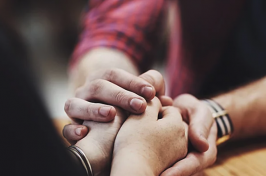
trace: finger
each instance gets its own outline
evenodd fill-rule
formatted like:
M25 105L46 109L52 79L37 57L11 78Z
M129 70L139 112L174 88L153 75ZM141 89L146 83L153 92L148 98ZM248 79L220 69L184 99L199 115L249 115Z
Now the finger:
M90 101L99 101L108 104L120 107L125 110L129 111L129 112L138 114L144 112L146 108L147 104L145 99L138 95L132 92L126 90L108 81L104 80L94 80L87 85L79 89L79 91L76 95L76 97Z
M171 98L167 96L159 96L158 98L160 99L162 106L172 106L173 105L173 101L172 98Z
M189 138L191 141L191 142L195 149L196 149L200 152L204 152L208 150L209 146L209 145L206 139L207 138L210 131L211 126L214 122L214 121L208 109L204 109L199 108L193 115L192 114L190 118L189 129Z
M104 79L113 83L125 89L135 93L139 95L144 97L145 99L150 100L155 96L156 92L154 87L150 83L143 79L137 76L131 74L121 69L113 68L115 69L111 69L105 70L101 72L97 72L97 74L95 74L91 75L88 81L92 81L98 79Z
M164 79L160 72L159 72L155 70L150 70L146 72L139 76L141 78L145 80L151 84L155 89L156 91L156 95L158 96L165 95L165 84Z
M158 118L159 113L162 107L160 102L158 98L156 97L155 97L150 101L149 101L146 109L144 113L140 115L131 115L130 118L139 119L153 120L157 120Z
M162 119L174 119L179 121L182 122L182 118L180 112L181 111L177 108L172 106L164 106L166 107L162 107L160 113L161 111Z
M70 118L76 120L74 119L87 120L98 122L108 122L113 120L115 116L116 112L115 108L114 107L98 103L94 103L88 102L84 100L77 98L70 98L72 99L68 99L65 104L65 111Z
M212 126L211 131L211 133L208 138L208 142L210 143L210 147L209 150L204 153L200 153L194 152L189 153L186 158L180 161L173 165L173 166L162 173L161 176L190 176L199 172L211 165L215 162L217 153L216 142L216 136L217 132L216 131L215 126Z
M207 107L197 99L194 97L190 95L185 94L176 98L174 102L174 106L181 108L182 118L183 116L185 121L189 122L189 138L194 148L201 152L204 152L208 150L209 146L207 140L210 130L211 127L214 121L212 117L211 113Z
M64 125L63 131L63 135L67 140L71 145L72 143L72 145L76 143L76 141L80 140L86 136L88 132L88 128L86 126L82 125L74 125L70 124L65 126Z

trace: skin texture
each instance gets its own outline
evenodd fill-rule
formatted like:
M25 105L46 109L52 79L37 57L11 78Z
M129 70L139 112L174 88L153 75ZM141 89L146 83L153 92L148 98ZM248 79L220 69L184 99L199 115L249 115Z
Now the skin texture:
M188 153L188 155L182 160L178 162L168 169L161 174L163 176L190 176L194 174L198 175L204 169L212 165L216 161L217 149L216 143L217 137L217 127L213 119L210 111L208 107L203 103L199 100L193 96L188 94L184 94L177 97L174 101L173 106L178 107L184 120L189 124L189 129L188 133L190 134L191 138L196 138L192 141L194 141L193 146L198 145L197 140L197 135L195 134L195 130L191 129L196 129L198 133L203 134L208 134L207 138L208 146L200 145L197 147L207 147L207 151L203 153L196 151L195 149Z
M183 121L178 109L171 106L163 107L162 109L159 99L155 97L152 101L148 103L148 107L144 113L140 115L130 115L121 128L116 138L113 156L111 175L121 176L124 175L157 176L167 168L179 160L186 156L188 143L187 136L187 126ZM158 119L159 112L163 118Z
M101 93L91 95L88 91L88 87L95 87L99 90L101 86L95 86L104 82L102 85L106 85L106 81L110 83L114 84L112 91L115 91L121 95L121 91L127 92L118 97L123 97L123 100L130 100L132 95L136 96L137 95L143 98L146 102L143 106L147 106L147 101L153 98L153 96L147 96L139 94L144 85L150 85L153 87L153 91L152 95L156 95L164 106L173 104L172 99L164 95L165 88L163 76L155 70L151 70L137 77L138 72L135 66L125 54L116 50L105 48L96 48L87 53L73 69L71 73L72 87L76 88L82 86L76 92L76 98L85 98L85 100L91 99L101 101L105 100ZM72 143L74 143L84 137L88 132L87 128L81 125L84 120L107 122L110 121L116 112L107 104L102 104L103 107L110 107L112 112L105 118L98 118L101 116L96 113L92 114L86 112L99 112L99 106L93 105L94 102L87 101L86 103L79 100L80 105L78 103L74 106L69 106L73 100L72 98L66 102L65 110L69 117L73 119L73 123L65 127L63 133L66 138ZM200 152L208 148L207 139L204 139L196 132L200 130L195 125L192 129L197 137L195 139L201 139L194 142L195 143L199 142L198 146L204 146L197 148ZM127 86L133 84L126 84L116 81L120 79L115 78L116 71L121 72L125 70L132 75L128 76L124 76L121 78L125 80L121 81L130 83L135 82L133 85L137 85L133 90L132 87L120 87L116 84ZM119 103L109 101L110 105L115 105L113 104L131 111L130 106L126 107L124 103L119 106ZM134 113L138 114L145 110L145 107L140 112L132 111ZM110 67L122 69L122 71L117 69L110 69ZM189 140L193 139L193 137L191 138L189 132ZM203 137L210 135L204 133ZM94 82L94 86L91 85L91 82ZM111 72L113 76L108 76ZM130 90L132 94L128 94ZM124 95L131 95L128 97ZM82 106L84 108L77 108ZM105 89L104 91L110 91ZM75 106L76 108L70 108ZM108 58L108 61L105 59Z
M64 135L71 143L75 143L78 140L82 139L87 133L87 128L81 125L83 120L88 120L100 122L108 122L112 120L116 113L115 109L112 105L122 108L132 113L139 114L144 112L147 105L147 101L151 100L155 95L159 98L163 105L172 105L172 99L164 95L165 91L165 85L163 77L159 72L152 70L146 72L138 76L135 76L138 72L128 57L124 54L116 50L105 48L96 48L87 53L72 70L71 75L71 84L75 91L75 97L68 100L65 105L65 111L69 117L73 120L73 124L67 125L64 129ZM104 104L96 103L94 102L104 102ZM104 58L109 57L108 61ZM79 99L87 100L83 101Z
M217 96L212 99L217 102L221 105L221 106L225 108L230 116L234 127L234 131L232 135L232 140L236 139L247 138L258 136L266 136L266 127L265 129L266 120L265 113L266 115L266 110L265 106L266 102L266 93L265 89L266 85L266 77L265 77L253 82L239 88L223 94Z
M266 112L265 106L266 102L266 94L265 90L266 84L266 77L259 80L255 81L231 91L226 93L221 94L215 97L211 98L222 106L228 113L232 121L234 127L234 131L231 136L231 140L236 140L240 139L266 135L266 130L265 128L266 120L265 116ZM208 138L209 146L208 151L202 154L195 152L190 152L186 158L177 163L172 167L165 171L162 175L165 176L178 176L183 175L188 176L201 171L207 167L213 164L216 158L216 154L217 152L215 144L216 138L214 134L218 135L217 134L217 130L215 125L210 128L210 134ZM206 114L207 110L202 103L197 103L198 101L196 98L190 95L183 95L176 98L173 104L181 109L181 114L188 113L187 116L190 119L196 116L195 114L201 115L206 120L210 119L210 116ZM207 130L209 129L206 125L199 121L199 126ZM183 104L188 108L182 108Z
M89 133L81 140L76 143L75 145L81 148L86 155L92 167L94 175L97 176L105 176L110 175L110 169L111 165L113 148L115 139L117 134L119 130L126 118L125 119L126 116L121 110L117 108L117 114L114 119L113 121L106 123L95 122L89 121L84 121L83 124L84 125L89 129Z

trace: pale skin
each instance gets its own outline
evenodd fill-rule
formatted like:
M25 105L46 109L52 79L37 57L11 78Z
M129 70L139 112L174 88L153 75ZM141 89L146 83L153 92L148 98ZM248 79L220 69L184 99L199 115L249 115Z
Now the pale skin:
M199 152L190 152L185 159L181 160L165 171L162 175L165 176L192 175L213 164L216 158L217 149L215 144L217 132L216 126L214 124L209 110L207 106L191 95L181 95L175 99L173 105L179 108L183 118L189 125L189 129L188 136L193 145ZM211 98L222 105L228 112L233 122L234 128L233 139L251 137L266 134L263 124L266 124L266 118L262 115L265 114L264 106L266 94L264 91L266 83L266 78L264 78L255 82L239 88L230 92ZM95 70L101 68L117 68L116 64L119 64L119 68L123 69L131 73L131 76L138 75L138 71L134 65L126 55L118 51L106 48L100 48L89 52L74 69L72 77L80 78L79 83L71 82L77 87L86 81L86 76L90 77ZM138 81L135 81L142 86L137 86L133 89L126 88L126 90L135 93L133 97L140 96L144 103L144 108L137 112L133 112L129 107L121 107L122 105L116 102L108 103L111 105L115 105L134 113L139 114L145 111L147 103L155 94L159 95L164 95L164 85L163 81L156 81L159 79L148 79L154 76L153 72L146 74L145 78L140 81L137 76L130 78ZM66 127L65 134L66 138L72 141L76 141L82 139L87 132L87 129L82 126L70 125ZM150 97L141 94L141 89L143 85L147 85L152 86L152 92ZM88 120L99 121L97 115L91 116L87 116L83 114L79 118L83 120ZM116 113L114 109L113 115L101 120L102 122L112 120L115 113ZM98 59L106 57L113 61L108 64L101 64L107 61L105 59ZM77 117L75 113L65 110L72 118ZM81 133L77 134L75 131L77 127L81 128ZM172 102L166 98L166 104L171 104ZM80 92L85 92L89 89L79 89ZM132 98L132 94L128 95L128 99ZM83 106L88 108L89 104ZM113 84L119 84L120 83L113 82ZM105 56L104 52L109 53ZM84 69L79 69L81 67Z
M178 109L171 106L166 107L162 107L160 102L156 97L149 102L146 111L140 115L130 115L120 129L115 142L113 154L113 159L112 163L111 176L121 175L133 176L137 175L146 176L158 176L167 168L168 168L177 161L185 157L187 153L187 124L183 122ZM158 119L159 112L163 118Z
M183 121L178 109L171 106L167 107L161 107L160 101L156 97L148 103L147 110L142 115L130 115L124 123L126 116L120 109L117 109L117 114L113 121L107 123L93 122L86 121L82 124L87 126L91 131L82 139L78 141L75 145L81 148L86 155L90 162L95 176L105 176L110 175L110 168L111 170L111 175L132 175L155 176L160 174L164 170L170 166L175 162L181 159L186 155L188 142L187 135L187 125ZM163 118L158 119L159 112ZM111 167L112 155L113 157L113 162Z

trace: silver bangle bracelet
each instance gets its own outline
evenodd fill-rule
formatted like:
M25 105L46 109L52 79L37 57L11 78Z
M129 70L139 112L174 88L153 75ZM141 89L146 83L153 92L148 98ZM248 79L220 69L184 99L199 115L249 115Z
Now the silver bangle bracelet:
M85 169L88 176L93 176L93 173L91 165L88 159L83 151L78 147L74 145L68 147L69 151L70 151L78 157Z

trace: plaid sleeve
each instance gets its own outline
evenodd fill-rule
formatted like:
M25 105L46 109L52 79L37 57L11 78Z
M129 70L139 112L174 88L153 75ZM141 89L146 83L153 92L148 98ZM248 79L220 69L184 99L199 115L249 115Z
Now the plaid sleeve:
M151 50L153 44L152 40L155 36L155 27L163 8L164 0L90 0L88 12L85 14L84 25L84 29L79 42L74 51L71 63L72 66L89 50L95 47L108 47L117 49L125 53L130 56L136 64L140 64L143 57L146 54Z

